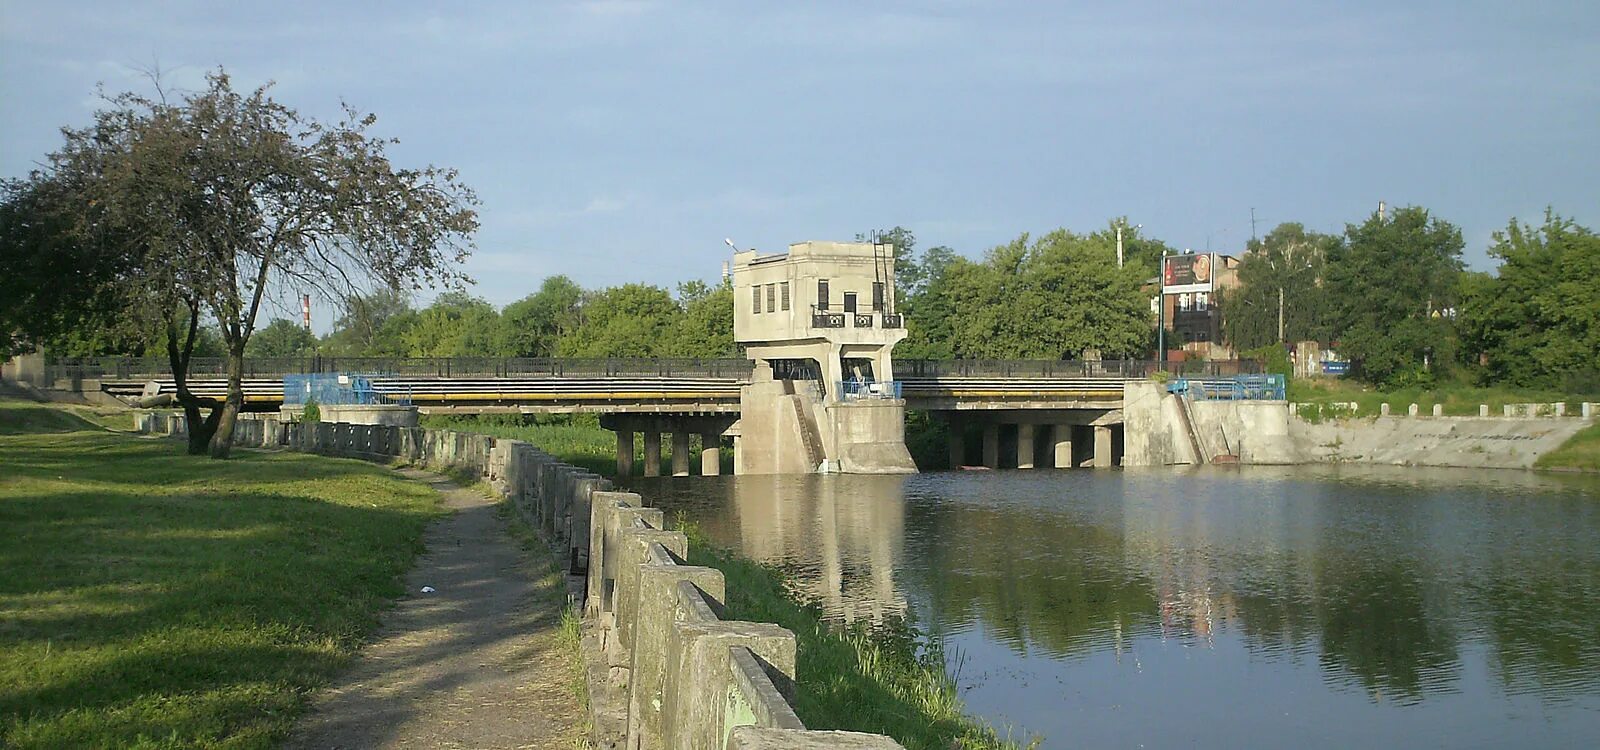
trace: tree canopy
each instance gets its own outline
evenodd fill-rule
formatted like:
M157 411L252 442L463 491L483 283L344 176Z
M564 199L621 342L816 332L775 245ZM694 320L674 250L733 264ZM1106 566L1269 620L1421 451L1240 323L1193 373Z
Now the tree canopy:
M1225 334L1230 344L1239 350L1255 349L1266 345L1309 340L1325 341L1329 339L1327 290L1323 287L1327 256L1340 244L1340 238L1306 231L1298 222L1281 224L1259 240L1252 240L1239 265L1238 274L1240 285L1221 294Z
M1542 227L1533 227L1513 220L1505 231L1496 232L1490 254L1502 261L1497 276L1475 275L1465 281L1460 320L1464 349L1481 358L1486 378L1489 382L1593 392L1600 389L1600 259L1600 235L1548 210Z

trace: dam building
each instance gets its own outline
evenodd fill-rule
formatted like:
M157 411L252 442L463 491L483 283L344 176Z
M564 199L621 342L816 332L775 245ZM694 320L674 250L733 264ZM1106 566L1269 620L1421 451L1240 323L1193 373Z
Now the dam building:
M916 472L904 442L905 402L893 372L892 347L906 336L902 316L895 311L894 246L880 243L809 241L790 245L787 253L763 255L753 250L736 252L732 269L735 340L755 363L750 382L741 388L741 413L735 460L737 474L832 472L874 474Z

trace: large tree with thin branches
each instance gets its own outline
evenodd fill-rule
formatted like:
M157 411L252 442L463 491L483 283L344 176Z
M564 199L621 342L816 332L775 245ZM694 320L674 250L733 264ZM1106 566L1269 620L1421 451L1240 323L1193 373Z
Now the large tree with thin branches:
M267 85L245 93L235 91L228 75L220 69L208 75L205 90L171 96L158 87L154 96L126 93L111 97L88 128L63 130L67 142L37 179L69 183L80 200L76 239L132 259L116 290L129 314L163 327L180 402L190 417L192 451L227 457L237 416L243 407L243 357L263 307L304 292L337 303L371 289L459 288L469 281L460 270L477 227L475 193L460 181L455 170L429 166L417 169L396 168L386 153L394 141L369 134L376 118L346 107L341 120L324 124L272 99ZM206 318L217 322L228 351L228 395L220 402L199 399L189 392L186 377L198 330Z

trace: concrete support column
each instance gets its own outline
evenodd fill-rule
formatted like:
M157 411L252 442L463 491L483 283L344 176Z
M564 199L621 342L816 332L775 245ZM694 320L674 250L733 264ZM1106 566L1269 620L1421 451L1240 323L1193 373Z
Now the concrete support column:
M1111 427L1097 424L1094 428L1094 449L1093 464L1095 468L1108 468L1112 466L1112 436Z
M953 421L948 424L947 441L949 468L955 470L965 465L965 449L964 436L961 424Z
M1053 426L1053 466L1058 469L1073 468L1072 424L1058 424Z
M1034 442L1035 432L1035 425L1028 423L1019 423L1017 427L1016 465L1018 469L1034 469L1035 446Z
M644 432L644 476L649 477L660 476L661 435L659 431L652 430Z
M689 433L680 429L672 433L672 452L671 459L673 476L689 476Z
M634 453L634 434L631 428L618 430L616 434L617 451L616 456L616 467L617 475L624 477L631 476L633 471Z
M720 476L720 453L721 437L715 432L702 433L702 446L700 460L702 476Z
M734 464L733 471L735 475L740 475L743 461L742 453L743 447L741 436L735 435L733 439Z
M983 465L991 469L999 469L999 425L995 423L984 424L983 435Z

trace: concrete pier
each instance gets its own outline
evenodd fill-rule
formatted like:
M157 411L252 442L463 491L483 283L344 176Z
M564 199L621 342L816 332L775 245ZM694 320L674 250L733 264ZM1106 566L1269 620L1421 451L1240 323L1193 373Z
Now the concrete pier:
M1057 424L1052 427L1053 435L1053 467L1058 469L1073 468L1073 451L1072 434L1073 426L1069 424Z
M681 430L672 432L672 443L671 460L673 476L678 477L690 476L689 455L689 433Z
M660 431L645 431L644 436L644 476L649 477L660 476L661 435Z
M616 432L616 458L617 476L631 476L633 471L634 451L634 433L630 430Z
M1035 443L1035 425L1030 423L1019 423L1017 428L1016 467L1020 469L1034 469Z
M715 476L720 475L720 451L721 437L716 433L705 433L701 434L702 444L700 462L700 472L702 476Z
M1111 426L1095 425L1094 430L1094 444L1093 467L1098 468L1109 468L1113 466L1113 444Z

